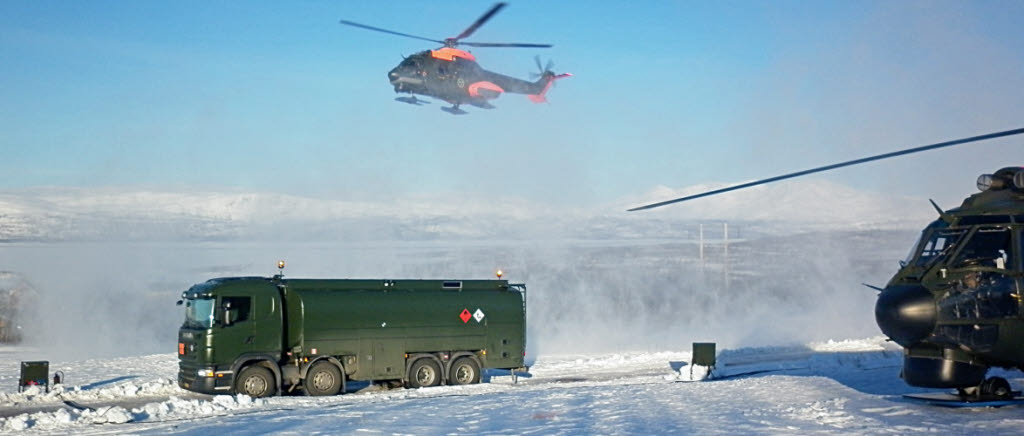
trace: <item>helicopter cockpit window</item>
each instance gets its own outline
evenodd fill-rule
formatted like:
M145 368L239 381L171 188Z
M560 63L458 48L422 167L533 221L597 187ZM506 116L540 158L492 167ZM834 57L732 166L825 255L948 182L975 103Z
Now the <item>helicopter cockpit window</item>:
M987 227L978 228L965 243L951 266L955 267L972 266L980 266L993 267L1002 269L1015 267L1015 261L1011 257L1011 248L1012 234L1009 227Z
M943 221L937 220L933 222L921 232L921 235L915 244L914 244L904 260L900 262L901 266L906 266L912 262L917 254L921 251L923 246L926 244L931 233L936 228L943 228L949 226Z
M966 231L963 229L955 229L937 228L930 232L926 231L917 247L917 253L916 266L924 266L940 259L948 254L950 250L959 240Z
M413 70L418 71L422 70L421 64L420 60L414 57L408 57L401 62L399 66L409 70Z

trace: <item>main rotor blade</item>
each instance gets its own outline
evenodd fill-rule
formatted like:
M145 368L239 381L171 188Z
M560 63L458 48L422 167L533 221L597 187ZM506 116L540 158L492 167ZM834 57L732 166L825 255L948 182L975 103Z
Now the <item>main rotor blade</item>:
M391 34L406 37L443 44L444 44L444 41L433 39L423 37L389 30L366 25L345 20L340 20L339 23L355 27Z
M549 48L554 46L551 44L541 44L519 43L490 43L468 42L458 42L458 45L462 45L476 47L517 47L540 48Z
M796 172L724 188L693 195L628 209L627 211L635 211L655 208L671 204L723 193L809 174L898 156L935 149L974 142L1008 136L1016 135L1024 133L1024 128L1017 129L981 135L907 149L853 160Z
M458 40L469 36L490 19L498 12L507 5L507 3L501 2L494 5L491 9L486 12L471 25L460 34L452 39L454 40Z

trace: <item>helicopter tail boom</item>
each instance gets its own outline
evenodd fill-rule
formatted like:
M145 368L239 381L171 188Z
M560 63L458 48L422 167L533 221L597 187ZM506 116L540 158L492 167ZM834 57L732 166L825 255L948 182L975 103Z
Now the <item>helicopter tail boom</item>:
M545 96L547 91L548 91L554 82L556 80L572 76L572 74L568 73L556 74L548 72L533 84L541 89L535 94L528 94L527 96L533 103L543 103L547 101Z

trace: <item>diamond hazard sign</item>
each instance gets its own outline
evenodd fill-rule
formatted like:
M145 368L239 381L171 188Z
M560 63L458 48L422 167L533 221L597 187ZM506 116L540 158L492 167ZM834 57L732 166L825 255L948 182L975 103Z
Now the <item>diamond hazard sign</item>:
M473 315L473 317L478 323L482 321L485 315L482 311L479 307Z
M462 312L460 313L459 317L464 323L468 322L471 317L474 316L468 311L469 310L464 308Z

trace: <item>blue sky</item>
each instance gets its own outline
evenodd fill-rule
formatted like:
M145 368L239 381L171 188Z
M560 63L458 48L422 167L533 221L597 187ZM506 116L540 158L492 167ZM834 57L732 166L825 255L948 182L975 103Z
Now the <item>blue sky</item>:
M456 35L492 5L491 1L375 2L0 2L0 189L15 190L39 186L115 186L169 189L241 189L337 198L374 198L439 192L495 193L555 204L594 205L642 194L659 185L680 187L707 182L738 182L863 156L1024 125L1024 34L1019 25L1024 3L1017 1L698 2L514 1L469 40L552 43L552 49L474 49L483 68L527 79L535 54L555 60L555 70L574 73L549 93L550 104L535 105L519 94L500 97L491 111L469 108L469 115L455 117L439 110L439 103L417 107L396 102L385 75L405 55L432 47L430 43L337 25L340 18L438 39ZM1024 139L1017 138L846 169L822 177L872 191L959 198L972 192L977 173L1024 163Z

